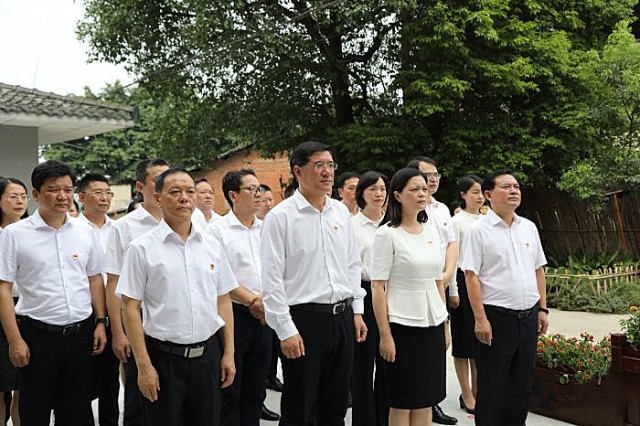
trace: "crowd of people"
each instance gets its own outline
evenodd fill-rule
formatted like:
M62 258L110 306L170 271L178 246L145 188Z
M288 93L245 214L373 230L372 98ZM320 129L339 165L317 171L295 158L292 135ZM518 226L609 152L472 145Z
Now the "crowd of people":
M446 353L450 343L460 390L459 407L474 416L477 426L524 426L527 415L527 396L535 364L537 335L546 331L548 325L544 268L546 261L535 224L515 213L521 196L519 184L510 169L498 170L484 177L466 176L459 180L459 209L452 218L448 207L434 198L441 179L434 159L417 157L390 178L374 170L360 175L345 171L335 181L339 200L331 198L337 169L329 145L305 141L290 153L290 168L295 183L277 206L272 192L251 169L229 170L222 179L222 192L231 210L222 217L214 211L214 185L160 159L141 160L136 170L136 189L141 198L122 219L113 220L107 215L113 195L108 178L93 172L78 180L67 164L49 159L32 170L30 195L38 209L27 215L28 188L16 178L0 178L0 393L0 421L29 426L49 426L53 412L56 425L94 425L91 401L97 398L99 425L118 425L120 380L124 383L124 425L259 425L260 419L279 420L279 425L344 425L348 407L352 405L352 425L417 426L458 423L437 405L446 398ZM279 415L264 406L267 387L282 392ZM277 359L281 359L283 384L276 376ZM70 216L77 198L77 217Z

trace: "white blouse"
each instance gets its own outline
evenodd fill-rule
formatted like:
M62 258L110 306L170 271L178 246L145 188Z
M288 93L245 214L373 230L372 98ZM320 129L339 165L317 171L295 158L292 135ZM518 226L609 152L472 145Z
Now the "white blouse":
M463 252L465 231L475 223L483 215L470 213L462 209L459 213L453 216L451 223L456 240L459 244L458 268L461 264L461 259ZM458 296L458 289L455 274L449 286L449 296Z
M360 256L362 263L362 271L361 276L363 281L370 281L371 246L372 246L379 222L371 220L360 211L351 219L359 245Z
M421 234L410 234L401 227L380 226L376 233L372 247L371 260L371 280L386 280L386 290L389 322L416 327L430 327L440 325L447 317L446 307L440 295L435 281L443 279L443 269L444 259L441 253L438 232L432 225L424 224Z

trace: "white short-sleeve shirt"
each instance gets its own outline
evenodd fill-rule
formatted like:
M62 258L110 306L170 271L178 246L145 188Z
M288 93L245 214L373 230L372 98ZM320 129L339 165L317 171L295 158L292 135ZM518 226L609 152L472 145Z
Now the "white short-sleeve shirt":
M129 243L134 239L154 229L159 223L142 205L141 206L123 217L115 221L108 234L108 240L106 252L107 254L107 273L115 275L119 275L122 268L124 254Z
M454 215L451 220L451 225L453 229L455 238L459 243L458 267L460 267L461 257L463 253L464 239L465 231L483 216L482 215L469 213L462 209L458 214ZM449 296L458 296L458 291L455 274L448 288L449 290Z
M37 210L33 215L6 227L0 235L0 280L17 283L20 289L20 298L16 307L16 314L26 316L53 325L68 325L88 318L92 312L90 287L88 277L98 275L104 271L104 252L97 235L89 226L78 220L72 220L69 216L61 228L55 229L45 223Z
M362 263L362 272L361 276L363 281L370 281L371 246L373 242L376 231L378 227L379 221L373 221L366 216L360 211L354 216L352 218L353 225L359 245L360 256Z
M435 198L431 197L430 201L425 209L428 216L428 222L435 227L439 235L440 241L440 245L441 255L445 256L448 244L457 241L451 224L451 216L448 207L443 203L436 200Z
M515 215L511 228L493 211L489 210L488 214L477 220L475 224L468 229L464 241L464 250L460 264L463 270L472 272L478 276L481 288L483 303L518 310L530 309L540 298L536 277L536 270L547 263L536 226L528 219Z
M442 279L444 259L440 252L438 232L431 224L424 224L421 234L410 234L401 227L380 226L376 233L372 247L372 274L371 279L387 281L386 288L389 321L398 324L417 327L429 327L441 324L447 317L446 307L440 295L435 281Z
M268 325L275 330L281 341L298 333L289 311L289 306L306 303L336 303L353 296L353 313L362 314L364 309L363 299L366 292L361 287L361 263L358 244L351 220L351 215L345 205L339 201L326 197L323 210L319 211L312 206L298 190L294 195L280 203L266 215L262 225L262 243L261 247L262 273L265 312Z
M246 228L238 219L234 212L231 210L228 214L207 226L206 233L212 235L221 245L225 253L238 282L248 290L255 294L262 294L260 249L261 233L261 227L262 221L254 217L254 221L251 228Z
M203 212L199 208L195 208L192 214L191 218L192 222L198 229L202 230L206 230L207 226L214 223L219 219L223 217L214 211L211 212L212 214L211 218L208 222Z
M156 228L131 242L125 254L123 266L116 291L118 297L124 296L142 301L143 327L145 334L160 340L181 344L192 344L205 341L224 325L223 319L217 313L217 297L227 293L237 287L237 283L223 250L215 239L192 226L191 233L185 243L163 220Z

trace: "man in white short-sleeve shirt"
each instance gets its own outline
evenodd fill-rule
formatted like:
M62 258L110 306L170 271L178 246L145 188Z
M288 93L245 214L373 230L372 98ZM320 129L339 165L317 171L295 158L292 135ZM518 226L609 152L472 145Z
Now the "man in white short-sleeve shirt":
M85 222L71 219L67 214L74 197L74 174L67 165L58 161L50 160L36 166L31 175L33 199L38 203L38 210L30 217L6 227L0 236L0 318L8 339L11 362L19 368L20 394L19 410L22 425L44 425L49 423L52 409L58 423L68 425L81 425L89 414L92 368L91 356L102 352L106 344L105 328L107 323L102 275L104 254L97 235ZM20 298L14 310L11 288L14 281L20 286Z
M117 426L120 414L118 398L120 389L119 370L120 361L115 355L112 348L112 337L109 326L107 329L107 344L103 353L94 358L94 387L92 397L98 397L98 416L100 426ZM77 219L91 226L99 237L103 250L106 250L109 231L114 222L107 214L110 208L113 196L108 179L103 175L96 173L88 173L82 177L78 183L78 195L79 201L83 208ZM102 274L103 278L106 284L106 274ZM95 418L92 411L89 418Z
M347 399L353 359L354 340L363 341L366 336L366 327L362 318L364 290L360 287L361 265L358 246L349 211L343 204L326 196L331 191L336 167L328 145L315 142L304 142L293 151L290 158L291 171L299 183L299 190L275 207L266 217L263 223L261 255L265 313L267 322L276 332L281 341L283 372L285 384L281 402L281 425L332 424L343 424L347 408Z
M537 230L533 222L514 214L521 201L520 186L510 170L504 169L486 175L482 184L484 196L491 204L491 210L468 229L465 235L465 247L460 268L465 271L468 293L475 319L476 351L476 363L478 374L478 388L475 413L476 424L481 426L506 425L525 425L530 382L535 367L537 336L546 332L548 325L544 266L546 262Z
M265 323L262 296L261 263L260 256L262 221L255 216L262 206L263 190L253 170L245 169L228 171L221 180L224 195L232 210L207 228L207 232L214 236L222 246L240 286L232 291L234 322L234 338L236 369L236 378L233 384L222 391L222 425L258 425L264 412L263 403L266 396L265 388L272 347L272 331ZM279 415L271 412L271 420L279 420Z
M121 271L125 252L128 245L132 240L155 228L162 218L162 211L154 198L155 190L155 178L170 167L164 159L143 159L136 167L136 189L142 195L143 200L139 207L114 223L108 235L107 252L107 285L106 290L108 311L110 312L110 327L112 334L112 347L115 354L124 364L125 373L124 394L124 426L138 426L142 424L141 397L136 380L137 372L135 361L130 362L131 348L122 324L120 299L115 296L115 291Z
M238 286L224 253L218 242L192 224L191 215L195 206L195 182L183 169L173 168L165 171L157 177L155 198L162 208L163 219L156 228L131 242L125 255L116 295L122 297L124 322L138 369L137 383L142 394L143 425L167 425L165 426L219 424L220 406L220 387L230 386L235 376L234 360L233 321L229 292ZM142 306L143 318L139 318Z

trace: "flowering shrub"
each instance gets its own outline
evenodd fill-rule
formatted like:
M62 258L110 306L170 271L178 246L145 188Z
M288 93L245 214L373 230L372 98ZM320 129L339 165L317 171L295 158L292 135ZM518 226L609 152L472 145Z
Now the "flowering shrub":
M626 340L637 349L640 349L640 309L635 306L631 306L630 309L631 313L630 317L626 319L620 320L620 324L622 328L622 330L626 335Z
M604 377L610 373L611 359L611 342L609 336L596 343L593 335L586 333L581 333L580 338L574 337L567 337L561 334L543 335L538 338L537 349L538 362L547 368L563 372L559 382L565 384L571 381L579 383L585 383L594 378L599 385Z

